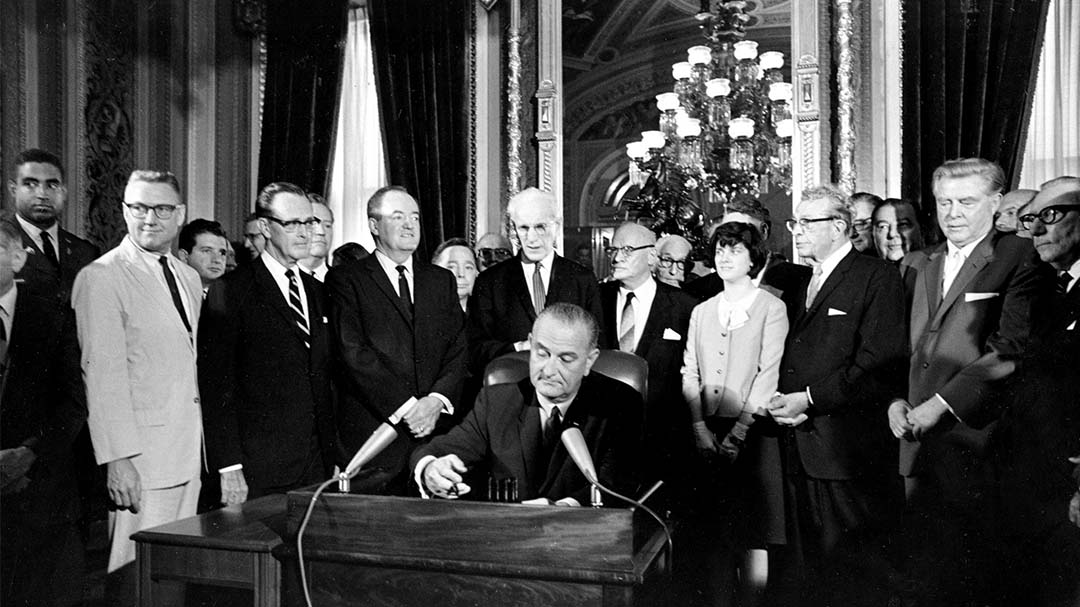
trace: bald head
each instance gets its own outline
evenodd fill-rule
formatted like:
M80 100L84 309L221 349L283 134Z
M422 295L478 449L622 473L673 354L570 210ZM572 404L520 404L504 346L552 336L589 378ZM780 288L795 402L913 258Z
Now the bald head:
M509 239L500 233L490 232L480 237L476 243L475 254L480 272L511 257L513 253Z
M1019 231L1019 225L1017 221L1017 214L1018 210L1032 200L1037 193L1035 190L1023 189L1019 189L1004 194L999 204L998 210L995 216L995 227L998 231L1012 233Z
M612 277L627 289L635 289L645 283L650 277L657 260L657 253L655 247L656 237L652 230L635 223L625 223L618 227L612 239L609 253L612 270Z
M668 235L658 240L656 244L658 256L657 264L654 270L654 276L659 280L671 286L680 287L685 280L685 276L687 269L687 261L692 250L692 245L687 239L678 235Z
M1080 179L1056 180L1050 185L1041 189L1029 203L1020 209L1019 216L1021 223L1026 224L1033 239L1033 244L1041 259L1059 270L1069 270L1080 258Z

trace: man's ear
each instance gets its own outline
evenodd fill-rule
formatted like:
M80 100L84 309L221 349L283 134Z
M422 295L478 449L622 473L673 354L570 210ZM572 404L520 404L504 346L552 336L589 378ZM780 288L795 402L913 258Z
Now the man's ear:
M181 261L187 262L189 257L189 253L181 248L177 250L177 255Z
M260 217L257 219L259 226L260 232L266 240L270 240L271 237L269 224L270 220L264 217Z
M7 183L9 191L14 199L17 189L17 185L15 181L10 178Z
M598 348L594 348L587 354L584 375L588 375L591 371L592 368L598 357L600 352Z
M11 266L14 273L20 272L26 262L28 255L26 251L22 246L21 242L14 242L10 247L10 252Z

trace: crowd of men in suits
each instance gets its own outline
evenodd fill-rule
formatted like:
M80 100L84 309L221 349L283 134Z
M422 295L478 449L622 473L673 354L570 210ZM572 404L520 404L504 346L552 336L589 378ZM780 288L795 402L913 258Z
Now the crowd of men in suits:
M189 221L180 185L170 172L133 171L121 207L128 234L106 254L58 227L66 196L62 163L47 151L27 150L10 166L15 213L0 220L0 385L2 399L3 603L71 604L82 562L79 490L96 471L87 461L91 448L110 502L110 594L120 605L132 598L134 531L327 479L384 423L401 435L372 461L366 483L385 492L454 498L467 492L464 473L478 467L516 480L521 499L566 506L585 503L587 484L549 434L567 423L581 426L602 482L628 490L662 479L672 486L674 516L693 496L693 437L680 374L692 310L725 287L714 273L687 283L689 242L657 236L637 223L620 226L607 248L613 275L601 284L589 269L555 252L560 217L554 196L531 187L510 198L507 214L518 254L502 235L486 235L472 252L462 241L440 248L435 259L455 259L452 272L416 257L422 216L416 199L399 186L382 187L366 203L375 252L349 259L344 249L327 268L334 219L324 201L289 183L270 183L260 191L242 238L251 259L229 270L231 245L218 223ZM1080 598L1080 329L1080 179L1050 181L1013 213L1027 238L994 229L1005 181L1000 166L982 159L945 162L933 175L936 212L946 242L907 254L898 266L860 245L856 205L832 187L810 188L787 223L804 266L772 253L754 282L783 299L789 322L777 387L767 412L778 421L787 538L768 566L777 604L877 604L881 596L914 605L1075 604ZM599 349L630 351L649 363L645 395L590 372ZM530 377L516 385L480 386L487 363L504 354L529 351ZM750 224L767 240L773 223L760 202L731 202L723 220Z

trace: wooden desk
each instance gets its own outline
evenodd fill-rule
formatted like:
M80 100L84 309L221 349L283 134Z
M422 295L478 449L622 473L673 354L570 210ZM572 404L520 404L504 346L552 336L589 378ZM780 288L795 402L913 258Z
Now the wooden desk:
M281 565L271 552L283 543L286 509L286 495L273 495L139 532L132 536L137 543L138 597L140 607L154 607L168 602L166 596L175 594L178 583L191 583L249 589L253 592L255 607L278 607L281 603Z

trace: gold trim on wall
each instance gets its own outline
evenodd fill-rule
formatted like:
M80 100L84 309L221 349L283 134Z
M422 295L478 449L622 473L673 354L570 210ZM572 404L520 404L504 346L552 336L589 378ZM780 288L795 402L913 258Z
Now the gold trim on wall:
M508 145L507 156L508 178L507 188L509 197L521 190L521 174L522 170L521 149L521 107L522 103L521 86L520 21L520 0L510 0L510 21L508 37L508 56L507 111Z
M837 82L837 103L838 133L837 156L839 171L838 186L849 195L855 191L856 171L854 159L855 141L855 132L853 116L855 97L853 86L853 56L852 41L854 26L854 20L851 10L851 0L837 0L838 22L836 36L838 47Z

